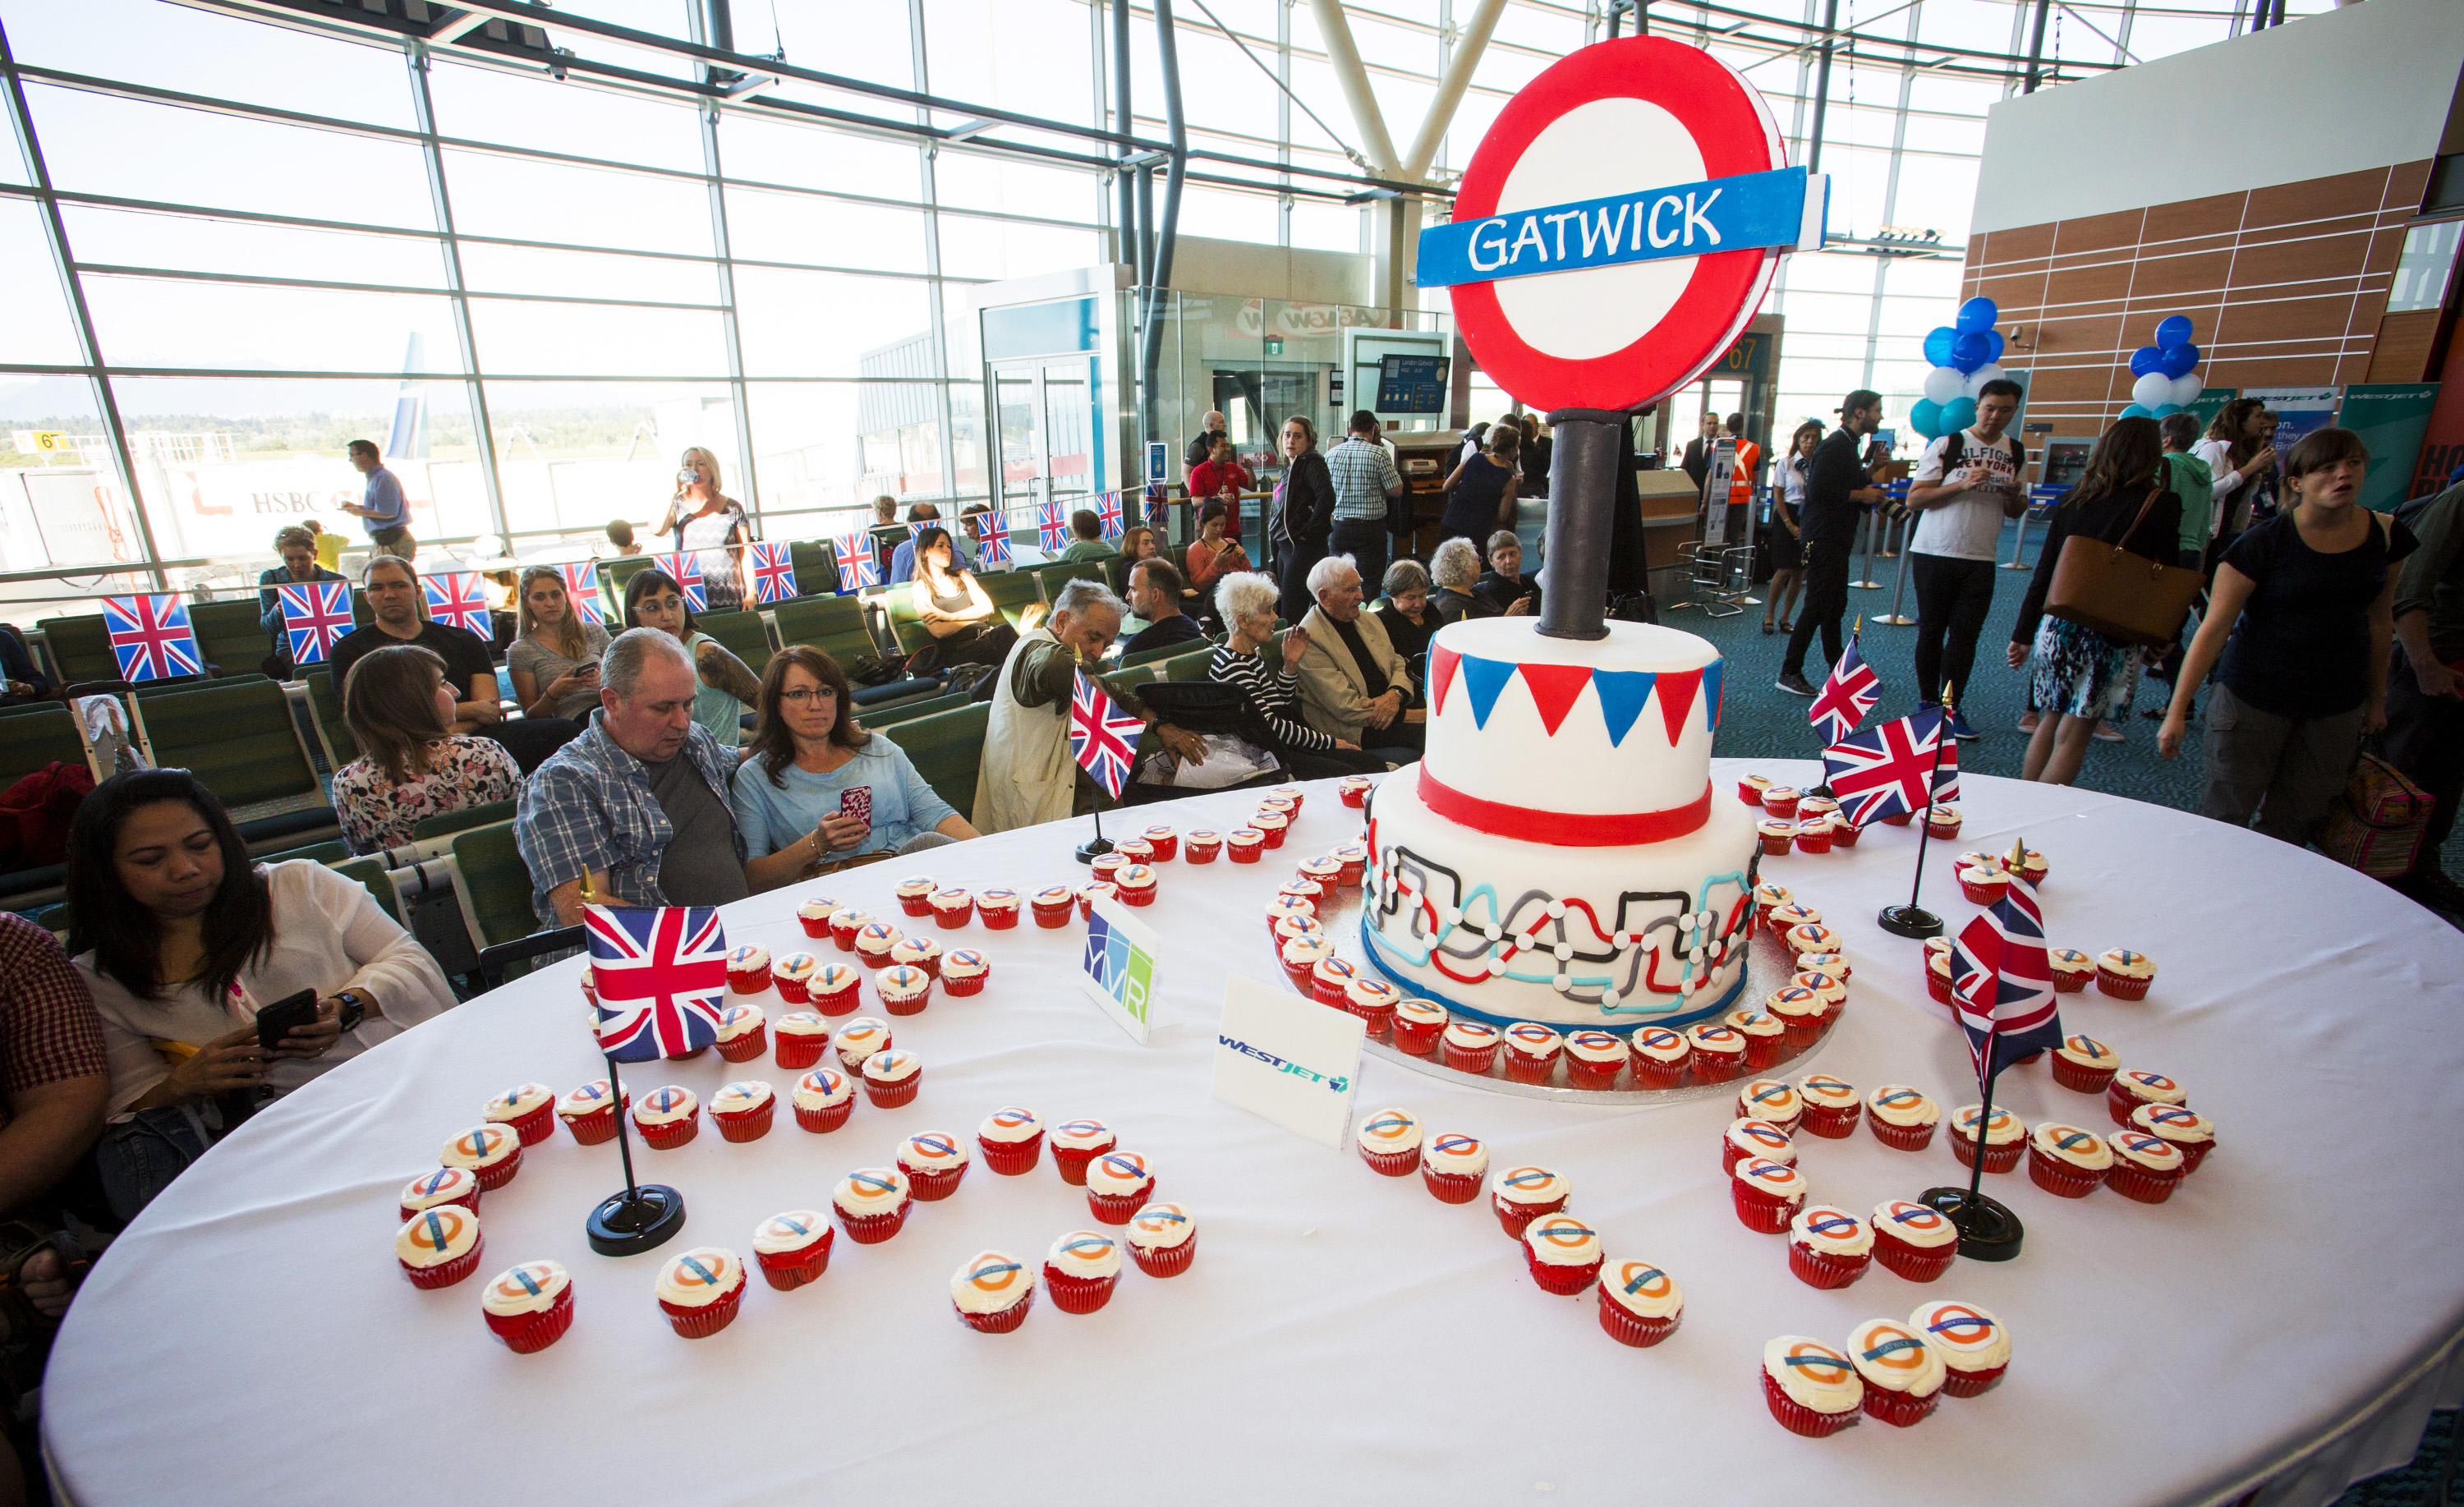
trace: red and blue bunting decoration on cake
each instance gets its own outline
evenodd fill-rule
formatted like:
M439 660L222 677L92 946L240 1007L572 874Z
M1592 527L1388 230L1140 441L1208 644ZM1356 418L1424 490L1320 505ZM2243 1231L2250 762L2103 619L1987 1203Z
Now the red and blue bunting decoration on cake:
M1483 730L1506 686L1520 673L1548 734L1554 737L1587 686L1595 692L1613 748L1620 745L1656 691L1670 745L1680 740L1698 697L1706 710L1711 730L1717 730L1722 703L1724 660L1718 659L1698 670L1651 672L1600 669L1588 666L1485 659L1432 644L1429 666L1432 716L1441 711L1451 686L1460 678L1469 695L1476 727Z

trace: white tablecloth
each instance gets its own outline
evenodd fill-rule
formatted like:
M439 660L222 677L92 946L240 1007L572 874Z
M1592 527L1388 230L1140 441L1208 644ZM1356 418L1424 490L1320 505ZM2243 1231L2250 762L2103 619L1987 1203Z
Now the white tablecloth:
M1737 1223L1714 1150L1730 1112L1718 1102L1622 1109L1514 1100L1368 1061L1359 1109L1395 1103L1489 1140L1500 1162L1557 1168L1614 1257L1643 1255L1675 1274L1687 1297L1683 1330L1655 1350L1627 1350L1597 1329L1594 1301L1541 1295L1484 1203L1453 1208L1209 1098L1213 1027L1227 969L1271 980L1262 904L1295 861L1356 833L1357 818L1320 786L1274 863L1167 866L1151 922L1167 943L1154 1041L1142 1050L1080 996L1070 977L1081 929L960 933L997 960L987 992L894 1025L927 1063L917 1102L817 1137L781 1117L766 1140L635 1155L691 1201L684 1242L748 1246L759 1218L827 1202L835 1179L927 1127L967 1134L1000 1104L1108 1120L1199 1224L1195 1269L1170 1281L1126 1270L1111 1306L1089 1318L1039 1306L1016 1336L976 1336L950 1315L947 1278L980 1247L1034 1260L1089 1213L1049 1168L1015 1180L978 1168L885 1246L838 1245L825 1278L790 1295L755 1282L732 1329L701 1343L673 1338L652 1300L658 1256L615 1262L587 1252L583 1216L619 1182L614 1146L579 1148L560 1130L485 1207L482 1278L522 1258L556 1257L575 1272L579 1321L551 1350L516 1358L485 1332L476 1281L435 1294L411 1289L392 1260L396 1190L503 1085L598 1076L570 963L461 1008L334 1072L258 1117L163 1196L99 1265L65 1324L46 1387L47 1447L77 1502L386 1502L434 1495L776 1504L812 1489L843 1502L1051 1502L1127 1493L1201 1501L1738 1500L1745 1488L1843 1504L1945 1494L2188 1505L2241 1496L2308 1503L2409 1456L2464 1327L2463 1033L2456 1025L2464 940L2418 908L2325 860L2183 814L2093 794L1970 776L1961 848L2006 849L2015 834L2049 856L2048 926L2057 945L2145 950L2162 969L2145 1003L2064 995L2064 1021L2184 1081L2222 1147L2168 1205L2052 1198L2016 1173L1989 1183L2028 1223L2024 1256L1917 1286L1877 1267L1848 1290L1815 1291L1788 1274L1783 1241ZM1768 1417L1755 1376L1764 1341L1793 1331L1842 1343L1855 1322L1945 1296L1994 1309L2016 1337L2005 1383L1904 1432L1871 1422L1823 1442L1791 1436ZM1876 908L1907 894L1913 832L1877 827L1855 851L1766 864L1843 934L1855 970L1850 1009L1815 1064L1862 1086L1903 1080L1954 1105L1974 1096L1961 1037L1922 988L1917 947L1877 929ZM1862 1130L1846 1143L1800 1137L1815 1197L1859 1211L1961 1176L1944 1139L1921 1156L1886 1149ZM1084 821L1003 835L929 857L944 881L1024 888L1069 878ZM1999 1100L2019 1115L2108 1126L2101 1101L2060 1090L2035 1066L2006 1076ZM796 947L792 890L731 906L730 939ZM709 1058L635 1073L634 1092L672 1080L704 1097L734 1076L795 1077ZM1159 808L1155 819L1229 827L1252 797L1227 793ZM840 896L889 913L897 863L825 882ZM1970 915L1937 847L1925 896L1956 927Z

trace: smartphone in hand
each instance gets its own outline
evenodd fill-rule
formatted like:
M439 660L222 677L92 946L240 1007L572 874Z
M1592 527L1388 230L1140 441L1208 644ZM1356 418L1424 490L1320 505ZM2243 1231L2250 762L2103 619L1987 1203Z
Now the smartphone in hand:
M859 786L845 790L842 794L839 815L843 818L853 818L869 824L872 803L871 792L869 786Z
M315 1023L319 1013L319 998L314 989L302 990L260 1010L254 1019L260 1047L271 1053L282 1046L292 1029Z

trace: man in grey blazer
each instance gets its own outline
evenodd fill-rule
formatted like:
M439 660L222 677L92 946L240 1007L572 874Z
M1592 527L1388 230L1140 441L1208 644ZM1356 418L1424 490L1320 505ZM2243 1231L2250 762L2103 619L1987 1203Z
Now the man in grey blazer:
M1362 612L1363 585L1352 557L1332 555L1313 566L1306 581L1315 602L1300 624L1310 642L1297 668L1304 719L1316 730L1357 744L1393 763L1408 763L1420 757L1426 717L1419 688L1375 615Z

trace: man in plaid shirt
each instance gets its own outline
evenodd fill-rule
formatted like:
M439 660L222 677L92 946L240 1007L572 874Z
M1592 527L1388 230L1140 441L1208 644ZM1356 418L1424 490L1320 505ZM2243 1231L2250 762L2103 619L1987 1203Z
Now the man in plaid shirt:
M0 913L0 1216L46 1214L47 1196L99 1138L104 1124L110 1081L103 1032L86 985L50 932L16 913ZM38 1311L55 1319L66 1309L71 1294L68 1273L55 1251L35 1252L16 1275L21 1291Z
M1325 454L1335 495L1329 555L1352 557L1363 581L1375 584L1382 579L1387 562L1387 500L1401 493L1404 484L1391 453L1379 439L1381 425L1374 413L1364 409L1352 415L1349 437Z

